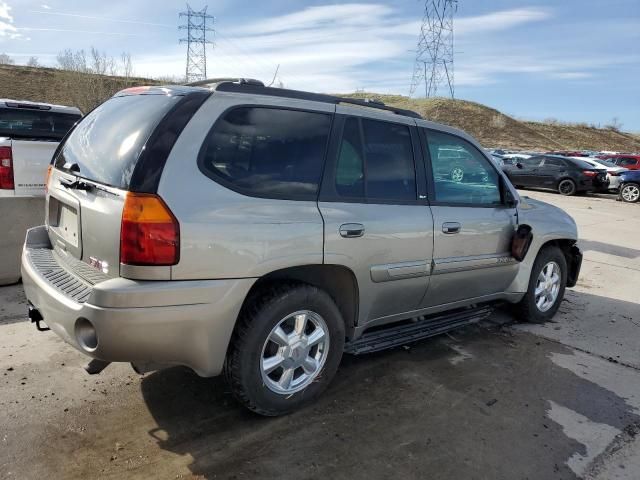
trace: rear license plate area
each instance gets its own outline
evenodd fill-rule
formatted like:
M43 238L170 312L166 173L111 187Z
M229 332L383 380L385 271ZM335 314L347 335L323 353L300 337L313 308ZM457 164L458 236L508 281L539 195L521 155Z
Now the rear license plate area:
M58 216L55 228L59 236L64 241L70 245L77 248L79 243L78 234L78 215L76 209L67 205L61 204L58 209Z

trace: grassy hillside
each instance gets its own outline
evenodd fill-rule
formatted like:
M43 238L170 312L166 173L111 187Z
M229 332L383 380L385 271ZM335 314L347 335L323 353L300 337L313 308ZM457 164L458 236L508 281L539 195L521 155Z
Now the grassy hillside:
M0 65L0 98L7 98L21 100L39 101L47 103L76 106L86 113L121 89L133 86L159 83L152 80L141 78L130 78L90 75L69 72L48 68Z
M433 99L414 99L397 95L382 95L371 93L358 93L350 96L377 98L388 104L417 111L426 119L463 129L478 139L484 146L493 147L544 150L557 149L578 149L640 151L640 136L633 134L593 128L583 125L569 125L519 121L496 110L474 102L439 98ZM55 69L0 65L0 98L20 99L77 106L86 113L119 90L132 86L161 83L156 80L89 75L67 72Z
M578 149L640 151L640 139L637 135L605 129L594 128L584 125L552 124L517 120L489 107L470 101L439 98L431 99L413 99L405 96L358 93L349 96L380 99L386 104L417 111L426 119L463 129L475 137L486 147L497 147L541 150Z

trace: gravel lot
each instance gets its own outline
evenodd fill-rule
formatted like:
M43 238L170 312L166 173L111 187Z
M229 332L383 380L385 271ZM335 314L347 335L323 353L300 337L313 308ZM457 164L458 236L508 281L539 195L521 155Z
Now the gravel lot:
M81 369L87 359L49 332L41 334L25 321L25 301L21 286L0 287L0 479L173 478L297 478L369 479L373 478L488 479L639 479L640 469L640 206L616 203L611 195L565 198L554 194L529 191L521 193L559 205L573 215L579 225L585 259L579 285L569 292L554 323L542 326L516 325L507 310L498 309L488 322L405 348L362 357L346 357L332 386L315 405L284 418L264 419L246 412L233 401L222 379L203 379L181 367L139 376L127 365L112 365L99 376L89 376Z

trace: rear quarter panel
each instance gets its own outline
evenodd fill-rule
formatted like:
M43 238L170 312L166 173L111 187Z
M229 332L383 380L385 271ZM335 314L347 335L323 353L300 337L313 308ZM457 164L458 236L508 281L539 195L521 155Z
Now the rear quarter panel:
M159 185L158 192L177 218L180 225L180 262L172 268L171 279L213 279L259 277L276 270L292 266L323 263L323 221L315 201L293 201L250 197L230 190L204 175L198 168L197 159L200 148L216 119L230 107L244 105L270 105L332 113L335 107L327 104L287 99L285 104L281 98L242 95L241 99L231 94L215 93L193 117L176 143L167 161Z

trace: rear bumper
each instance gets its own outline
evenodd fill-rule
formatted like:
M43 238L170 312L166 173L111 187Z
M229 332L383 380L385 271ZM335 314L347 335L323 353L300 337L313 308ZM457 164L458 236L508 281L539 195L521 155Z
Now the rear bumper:
M90 357L115 362L151 363L188 366L202 376L215 376L221 372L235 322L243 302L255 279L176 281L137 281L121 278L110 279L94 285L85 285L89 290L86 297L74 298L50 281L34 259L38 250L49 248L45 227L37 227L28 231L22 257L22 275L26 297L40 313L48 326L65 341ZM88 328L95 337L95 343L87 339Z

